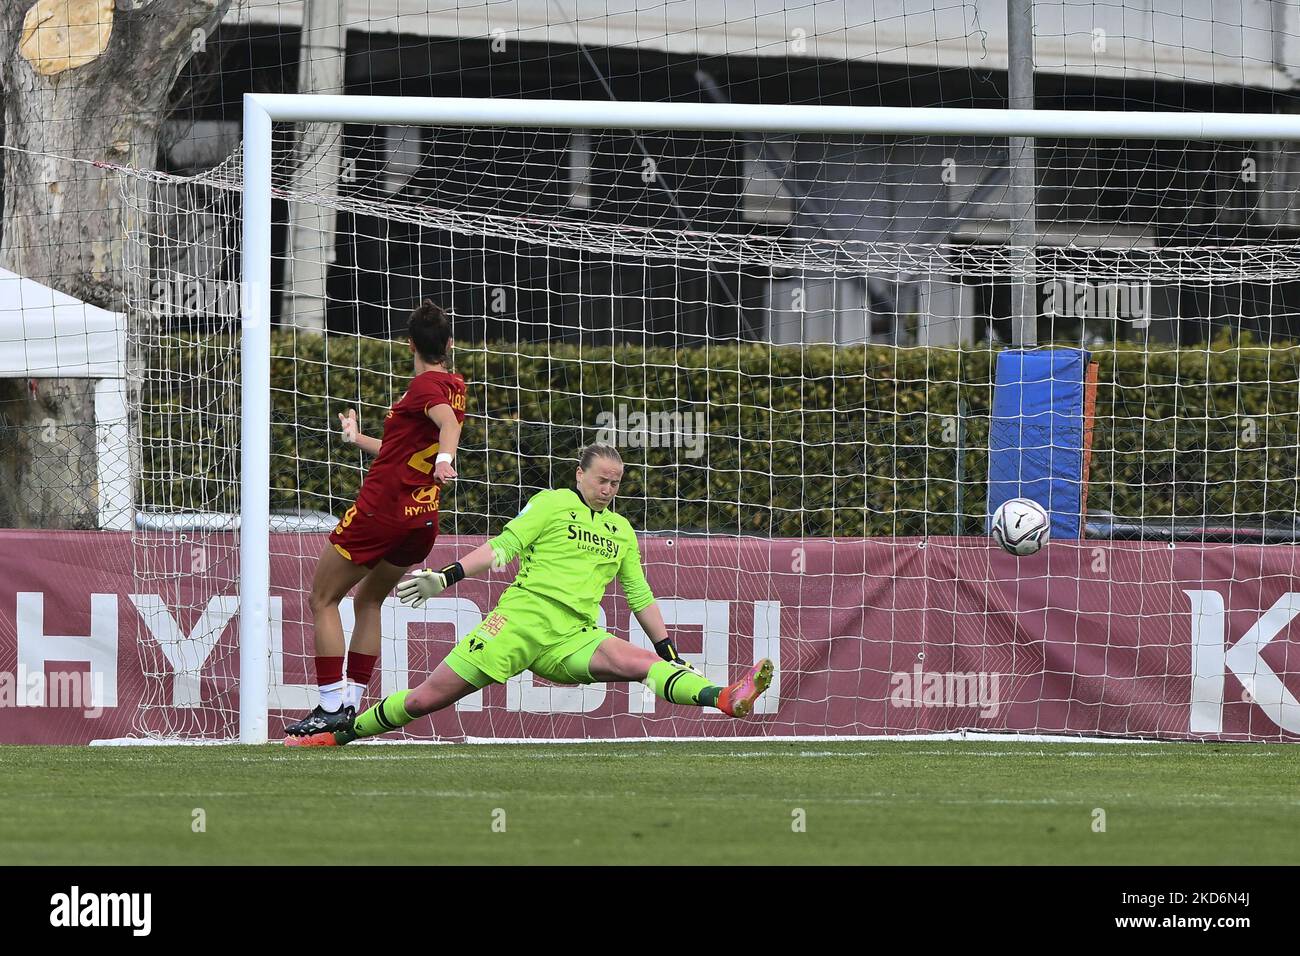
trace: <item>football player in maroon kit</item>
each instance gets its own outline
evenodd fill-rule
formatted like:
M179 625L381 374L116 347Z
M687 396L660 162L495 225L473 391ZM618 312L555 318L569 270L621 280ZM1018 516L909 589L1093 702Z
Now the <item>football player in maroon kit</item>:
M284 728L287 736L305 736L346 727L356 714L380 652L382 604L410 566L423 563L437 537L440 496L446 481L456 478L454 461L466 409L466 388L463 378L450 371L452 332L448 314L427 299L409 317L408 339L414 362L414 379L386 415L381 439L361 434L354 409L339 415L344 440L377 457L366 474L356 500L334 530L317 564L310 597L315 636L315 671L321 702L308 716ZM345 643L338 603L354 588L355 624L345 662Z

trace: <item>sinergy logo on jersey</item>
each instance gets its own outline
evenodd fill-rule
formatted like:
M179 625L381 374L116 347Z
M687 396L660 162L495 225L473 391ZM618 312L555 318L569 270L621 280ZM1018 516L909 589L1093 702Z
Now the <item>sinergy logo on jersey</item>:
M572 523L568 527L568 538L577 542L578 549L592 553L600 557L610 559L617 558L619 551L619 544L614 540Z

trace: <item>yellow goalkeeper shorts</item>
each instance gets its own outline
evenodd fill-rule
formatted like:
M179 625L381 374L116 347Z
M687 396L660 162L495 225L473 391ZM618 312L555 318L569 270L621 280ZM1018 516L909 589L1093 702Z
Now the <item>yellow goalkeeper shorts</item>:
M615 636L591 622L583 620L553 601L511 585L490 614L455 646L446 658L447 665L470 684L480 688L494 682L502 683L527 669L554 684L591 684L590 661L600 643Z

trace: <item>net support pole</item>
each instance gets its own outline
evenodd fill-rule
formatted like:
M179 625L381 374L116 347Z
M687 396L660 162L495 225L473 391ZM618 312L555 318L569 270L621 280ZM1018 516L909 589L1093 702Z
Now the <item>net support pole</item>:
M319 197L320 202L298 202L291 205L283 300L284 321L298 328L324 332L327 324L326 282L330 265L335 261L335 209L342 153L342 123L303 124L296 147L295 192ZM346 61L346 32L343 27L343 0L306 0L299 53L299 89L307 93L341 93L344 88L344 65Z
M270 460L271 176L271 144L272 124L270 114L253 97L244 97L241 325L241 477L239 612L240 667L240 743L265 744L268 736L270 547L269 532Z
M1012 344L1018 348L1033 347L1037 342L1037 297L1035 277L1036 216L1035 138L1026 136L1011 136L1008 140L1011 225L1008 236L1017 277L1013 280L1011 302ZM1008 0L1008 107L1014 110L1032 110L1034 105L1033 24L1033 0Z

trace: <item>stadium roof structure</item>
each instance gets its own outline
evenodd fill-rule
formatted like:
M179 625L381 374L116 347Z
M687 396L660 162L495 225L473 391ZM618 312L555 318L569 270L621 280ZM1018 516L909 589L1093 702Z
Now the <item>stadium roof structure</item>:
M684 55L812 58L957 69L1006 70L1008 60L1006 0L942 3L933 0L752 0L743 15L730 0L673 3L662 0L609 0L584 6L572 0L345 0L344 27L370 33L487 40L500 35L509 41L655 50ZM1035 69L1040 72L1282 89L1292 88L1300 78L1300 5L1242 0L1153 0L1138 12L1121 3L1099 4L1089 0L1040 5L1035 12ZM303 17L303 0L236 0L225 22L299 28Z
M8 270L0 269L0 377L121 379L125 374L125 316L99 308Z

